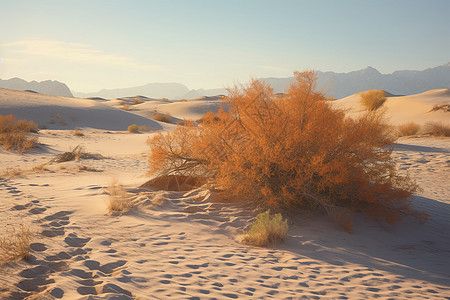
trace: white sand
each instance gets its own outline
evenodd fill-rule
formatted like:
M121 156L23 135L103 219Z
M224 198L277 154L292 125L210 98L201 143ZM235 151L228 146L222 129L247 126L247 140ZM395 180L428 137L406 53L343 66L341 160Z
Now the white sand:
M299 216L290 227L286 242L272 249L246 246L235 242L236 235L250 220L252 213L229 204L217 202L208 190L200 189L189 192L145 191L136 188L146 181L148 147L145 143L150 134L132 134L121 132L103 133L119 128L100 117L117 109L96 103L93 107L96 112L94 126L85 126L85 137L74 137L69 130L42 130L38 135L41 147L21 155L0 150L0 173L9 168L28 169L51 160L55 155L81 144L89 152L102 154L108 158L97 160L89 159L48 165L46 171L32 171L22 176L0 179L0 227L4 232L22 223L30 226L36 233L32 243L31 262L22 261L0 267L0 298L57 299L196 299L372 299L450 299L450 189L447 183L450 172L450 138L414 138L397 140L394 154L400 169L415 176L423 190L413 197L413 206L429 213L432 219L424 225L409 217L395 225L387 225L357 214L354 234L347 234L324 216ZM114 178L124 185L139 203L138 208L121 216L107 215L107 197L105 190ZM0 108L7 106L17 114L28 112L27 97L6 100L0 97ZM72 105L85 109L79 118L89 111L90 104L59 104L59 113L70 115ZM46 121L48 112L43 109L32 116ZM91 170L79 170L80 165ZM177 116L175 107L170 113ZM133 113L122 112L134 118Z
M399 125L411 122L414 122L420 125L423 125L428 122L439 122L450 123L450 118L448 112L444 112L443 110L431 111L435 105L441 105L450 104L450 89L435 89L419 94L406 96L388 97L382 109L386 109L386 116L392 125ZM340 108L348 109L350 113L357 114L365 110L360 101L360 93L359 93L334 101L333 104Z

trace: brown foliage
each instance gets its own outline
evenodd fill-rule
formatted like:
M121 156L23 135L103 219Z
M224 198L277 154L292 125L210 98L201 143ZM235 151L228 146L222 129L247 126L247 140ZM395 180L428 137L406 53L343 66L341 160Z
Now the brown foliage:
M384 103L386 101L385 92L381 90L370 90L360 94L361 99L361 103L370 111L374 111L380 108Z
M37 124L32 121L22 120L16 120L15 116L11 115L4 116L0 115L0 142L5 150L13 149L17 149L18 152L21 153L34 146L36 142L36 139L31 137L26 133L31 132L37 132Z
M397 136L401 137L404 136L410 136L415 135L419 132L420 128L420 125L416 123L412 122L408 123L402 124L397 127Z
M351 211L363 210L389 222L399 221L401 212L409 213L408 197L417 187L409 178L397 174L391 155L392 136L380 113L369 111L357 120L346 118L344 111L330 108L323 95L315 90L316 78L314 72L294 72L296 80L282 99L274 97L272 88L257 80L244 87L231 89L226 100L229 104L229 113L221 110L216 114L208 113L197 127L190 123L166 134L159 134L149 141L151 152L149 159L152 174L167 175L181 175L208 178L229 194L237 196L256 205L281 209L299 208L324 210L351 231Z
M445 124L441 122L430 122L426 124L425 125L425 133L428 134L435 136L441 136L450 137L450 125Z

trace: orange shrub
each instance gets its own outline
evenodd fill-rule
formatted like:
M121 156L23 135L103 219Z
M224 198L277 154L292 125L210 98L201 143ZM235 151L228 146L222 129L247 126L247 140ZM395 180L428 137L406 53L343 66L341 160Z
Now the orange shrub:
M34 146L36 142L36 139L30 137L25 133L30 132L37 132L37 124L32 121L22 120L17 121L15 117L11 114L6 116L0 116L0 142L5 150L13 149L17 149L18 152L21 153Z
M386 99L385 92L381 90L370 90L360 94L361 99L361 103L370 111L374 111L378 109L385 103Z
M149 141L151 152L149 159L151 174L205 177L229 194L259 206L281 210L297 208L324 210L351 232L352 211L361 210L390 222L399 221L401 213L410 213L408 197L418 188L411 179L397 174L389 145L393 143L393 136L379 113L371 110L358 120L346 118L344 111L330 108L323 95L315 90L316 78L314 72L294 72L296 80L283 98L275 98L272 88L254 79L248 86L232 88L226 100L229 104L229 113L221 110L216 114L209 113L202 118L202 122L196 128L192 123L165 134L159 134Z

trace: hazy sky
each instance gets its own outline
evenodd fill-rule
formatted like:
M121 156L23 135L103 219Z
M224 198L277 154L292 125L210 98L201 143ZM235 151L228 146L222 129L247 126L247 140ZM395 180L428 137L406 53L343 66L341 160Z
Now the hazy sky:
M74 91L90 92L105 88L129 87L152 82L180 82L191 88L217 88L229 86L236 82L246 82L253 77L289 77L294 70L312 69L326 71L347 72L371 66L384 73L407 69L421 70L450 62L450 0L291 0L178 0L143 1L131 0L0 0L0 79L18 77L28 80L58 80L64 82Z

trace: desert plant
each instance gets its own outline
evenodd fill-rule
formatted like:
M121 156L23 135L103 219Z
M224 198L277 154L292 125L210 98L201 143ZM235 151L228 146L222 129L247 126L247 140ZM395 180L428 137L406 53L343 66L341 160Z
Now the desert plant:
M424 133L429 134L435 136L442 136L449 137L450 135L450 125L445 124L441 122L430 122L426 124L425 125Z
M157 113L153 115L152 114L151 119L162 122L169 123L171 124L172 123L172 119L170 115L158 113Z
M135 105L143 103L143 101L138 97L137 97L133 99L133 104Z
M87 159L101 159L106 158L100 154L87 153L84 148L83 146L77 145L77 146L72 149L72 150L59 154L49 162L54 163L60 163L70 161L76 161L80 159L80 158Z
M435 104L431 110L430 110L431 112L436 111L442 110L442 111L446 112L450 112L450 104L436 104L436 106Z
M404 136L410 136L415 135L419 132L420 126L419 124L412 122L408 123L407 123L397 126L397 136L401 137Z
M0 142L5 150L16 149L20 153L21 153L32 147L37 143L37 139L28 135L29 132L37 132L37 124L32 121L22 120L16 120L15 116L11 115L4 116L0 115Z
M18 229L14 228L10 229L10 234L0 237L0 266L6 263L23 259L27 260L30 256L30 243L32 239L33 235L30 229L26 225L21 224Z
M281 214L270 215L270 210L267 210L266 212L258 214L250 229L244 233L241 237L241 242L243 243L261 247L274 245L285 240L288 228L287 220L283 220Z
M130 210L133 208L133 203L132 199L121 184L118 183L117 180L113 180L111 184L108 187L109 200L108 205L108 209L109 213L116 215L121 214Z
M361 210L390 222L398 221L402 213L414 213L409 208L409 197L418 187L409 177L398 174L391 155L394 138L384 121L381 113L374 111L367 112L357 119L347 118L344 111L332 108L321 93L315 90L316 78L314 72L295 72L295 80L283 98L275 98L272 88L255 79L248 86L231 88L226 100L229 104L229 112L220 109L217 114L208 114L197 127L187 121L184 127L177 127L173 132L156 134L149 142L151 149L149 160L151 174L168 175L181 175L207 178L229 194L257 206L268 207L279 210L299 208L325 211L350 231L352 211Z
M370 111L374 111L378 109L385 103L386 99L385 92L381 90L370 90L360 94L361 99L361 103Z
M136 124L131 124L133 125L128 126L128 131L131 133L137 133L139 130L139 126Z
M125 103L122 105L121 105L120 109L127 111L131 110L130 109L130 105Z
M76 127L72 133L74 136L84 136L84 133L80 131L82 130L79 129L79 127Z

